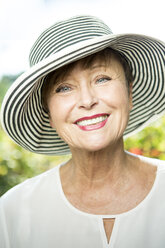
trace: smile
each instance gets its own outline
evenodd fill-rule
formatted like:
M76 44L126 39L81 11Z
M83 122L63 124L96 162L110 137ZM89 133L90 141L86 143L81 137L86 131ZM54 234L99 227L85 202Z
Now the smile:
M81 129L85 131L90 131L98 129L103 127L106 123L109 116L109 114L100 114L98 115L97 115L89 117L85 117L80 119L75 122L76 125Z
M78 120L77 125L84 126L91 125L99 123L103 121L107 118L107 115L103 116L102 116L91 119L79 121Z

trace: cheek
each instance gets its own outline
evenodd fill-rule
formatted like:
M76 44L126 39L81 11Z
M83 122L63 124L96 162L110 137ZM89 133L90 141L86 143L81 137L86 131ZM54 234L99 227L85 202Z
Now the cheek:
M67 99L63 97L55 97L51 99L50 99L48 104L50 115L50 123L51 127L56 128L58 128L57 129L68 121L68 117L69 118L72 111L73 105L74 107L73 99Z
M128 93L128 89L123 85L112 85L111 87L103 89L99 92L99 98L103 101L107 103L109 105L114 108L119 108L124 109L122 108L128 106L130 101L129 98Z
M65 110L63 110L63 106L60 104L61 103L53 99L50 99L48 103L48 105L50 116L50 124L52 128L56 128L56 126L60 120L62 116L60 113L61 113Z

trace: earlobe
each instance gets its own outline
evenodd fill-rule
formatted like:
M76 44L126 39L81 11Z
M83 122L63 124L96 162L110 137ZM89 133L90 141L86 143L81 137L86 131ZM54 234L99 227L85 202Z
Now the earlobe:
M130 112L132 110L133 106L133 100L132 97L133 99L132 94L133 83L130 83L129 86L129 100Z
M49 122L51 127L53 128L53 124L52 119L50 115L50 112L49 114Z
M53 128L51 119L49 119L50 126Z
M56 129L55 125L50 115L49 116L49 122L52 129Z

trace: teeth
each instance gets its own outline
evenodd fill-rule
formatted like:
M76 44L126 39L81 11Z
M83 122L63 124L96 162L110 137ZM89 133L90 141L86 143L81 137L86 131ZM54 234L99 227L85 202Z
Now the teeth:
M81 126L84 126L96 124L103 121L107 118L107 115L103 116L102 116L95 118L86 120L78 121L77 124Z

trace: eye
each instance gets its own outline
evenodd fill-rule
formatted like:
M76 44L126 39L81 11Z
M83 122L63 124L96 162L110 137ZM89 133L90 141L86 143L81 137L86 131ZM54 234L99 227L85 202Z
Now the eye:
M71 87L66 85L60 85L62 86L58 86L55 91L57 93L63 93L67 92L71 90Z
M105 82L112 80L110 79L112 78L103 76L99 78L96 80L96 83L102 84L100 83L107 83Z

